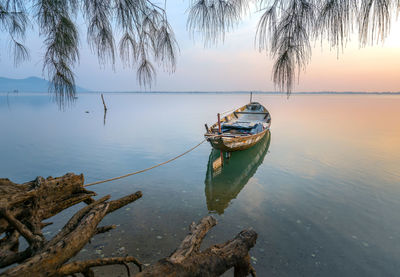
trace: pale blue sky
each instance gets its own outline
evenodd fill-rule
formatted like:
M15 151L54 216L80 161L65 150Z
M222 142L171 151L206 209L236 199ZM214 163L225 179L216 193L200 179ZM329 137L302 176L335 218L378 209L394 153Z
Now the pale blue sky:
M237 30L227 35L224 43L212 48L205 48L199 38L194 41L186 29L187 9L188 1L168 1L167 9L170 22L175 32L180 49L176 72L170 75L158 69L156 84L152 86L152 90L159 91L229 91L252 90L271 91L275 89L271 80L272 60L264 53L260 53L254 49L254 38L257 24L260 14L254 13L248 17L238 26ZM385 44L360 50L357 42L351 43L338 60L335 51L331 51L326 46L322 51L318 44L314 49L312 62L301 76L296 91L400 91L400 79L397 74L400 70L400 39L396 37L400 28L398 23L388 40ZM77 84L88 89L106 91L135 91L142 90L136 80L136 70L123 67L118 58L114 72L110 64L102 69L99 64L96 56L91 53L86 42L85 27L83 23L80 30L81 45L80 50L80 62L74 70L76 77ZM42 76L42 58L45 51L42 47L43 38L40 38L37 31L33 30L28 32L26 44L30 50L31 60L15 68L13 64L13 59L9 55L5 34L1 34L0 45L0 76L12 78L24 78L30 76Z

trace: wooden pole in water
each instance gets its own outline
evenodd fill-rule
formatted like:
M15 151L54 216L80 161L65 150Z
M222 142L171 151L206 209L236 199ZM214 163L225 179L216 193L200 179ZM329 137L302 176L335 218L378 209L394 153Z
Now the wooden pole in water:
M106 112L107 110L107 109L104 99L103 94L101 94L101 98L103 103L104 109Z
M250 92L250 104L252 101L252 92Z
M218 123L219 133L220 134L222 133L221 126L221 124L220 113L217 114L218 119ZM223 166L223 152L221 149L220 154L221 166Z
M105 126L106 122L106 117L107 109L104 99L103 94L101 94L101 97L104 108L104 116L103 123Z
M222 133L221 128L221 126L220 113L217 114L218 120L218 126L219 134L221 134Z

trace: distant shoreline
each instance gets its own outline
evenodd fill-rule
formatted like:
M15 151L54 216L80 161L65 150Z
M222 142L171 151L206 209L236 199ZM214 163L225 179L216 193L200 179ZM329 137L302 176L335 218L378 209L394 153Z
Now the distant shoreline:
M86 91L84 92L77 92L76 95L83 94L97 94L101 93L114 94L172 94L250 94L250 92L254 94L273 95L281 95L285 96L288 95L284 92L271 92L253 91L190 91ZM298 95L400 95L400 92L328 92L330 91L324 92L294 92L289 95ZM0 91L0 94L18 95L19 94L28 94L32 95L37 94L50 94L47 92L30 92L26 91L16 92L4 91Z
M51 83L49 81L39 77L33 76L21 79L15 79L3 77L0 77L0 93L12 94L23 93L48 93L48 88ZM188 91L117 91L95 90L79 87L81 86L76 85L77 94L86 93L135 93L142 94L140 93L163 94L248 94L252 91L254 94L275 95L287 95L286 92L271 91L251 90L225 91L198 91L194 90ZM400 91L376 91L372 92L354 91L325 91L315 91L307 92L309 91L292 92L291 95L400 95Z
M254 94L277 95L282 95L287 96L286 92L273 92L251 91L214 91L216 92L210 91L182 91L178 92L170 91L153 91L149 92L137 91L119 91L121 92L115 91L93 91L91 92L84 92L85 94L88 93L130 93L147 94L145 93L154 94L250 94L251 92ZM289 95L400 95L400 92L294 92Z

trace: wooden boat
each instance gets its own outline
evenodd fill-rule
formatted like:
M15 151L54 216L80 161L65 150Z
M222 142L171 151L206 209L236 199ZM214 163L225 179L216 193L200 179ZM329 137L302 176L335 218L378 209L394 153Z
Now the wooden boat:
M267 109L258 102L250 102L250 103L239 108L222 118L221 119L218 113L218 123L213 124L209 129L206 124L206 131L205 138L209 141L213 148L226 152L230 152L248 149L261 140L269 129L271 122L271 116Z
M248 150L232 153L230 158L224 164L224 166L214 170L213 163L214 159L219 159L220 151L212 149L209 158L205 180L205 193L208 211L214 213L223 214L225 209L230 205L232 199L235 199L240 192L245 186L263 162L269 148L271 136L269 129L263 138L253 147Z

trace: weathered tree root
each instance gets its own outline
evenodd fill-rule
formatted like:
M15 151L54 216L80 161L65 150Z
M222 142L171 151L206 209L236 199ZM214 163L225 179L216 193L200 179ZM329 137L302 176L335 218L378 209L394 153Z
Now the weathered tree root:
M116 225L98 227L99 222L108 214L138 199L143 195L140 191L117 200L109 201L110 196L106 196L98 200L92 198L95 193L83 189L83 175L68 174L59 178L45 178L39 177L34 181L20 185L12 183L7 179L0 179L0 192L2 196L0 202L0 235L4 234L0 242L0 268L17 263L20 264L3 272L0 277L23 276L66 276L81 273L86 277L94 277L93 267L116 264L120 264L126 267L129 277L131 273L128 263L133 263L138 267L140 272L134 276L218 276L234 266L235 277L241 277L249 274L256 276L255 272L250 263L249 251L256 243L257 235L254 230L248 229L241 232L233 239L221 244L212 246L204 251L200 251L202 240L210 229L218 223L213 216L204 217L198 224L192 223L190 227L190 232L175 251L167 258L161 260L142 271L142 264L132 256L83 261L67 262L77 254L94 235L114 229ZM76 212L60 231L49 242L43 237L42 230L46 224L42 221L79 202L84 202L89 205ZM20 234L28 241L30 247L20 252L18 250Z
M0 179L0 234L7 234L0 242L0 268L10 265L14 263L21 262L30 257L42 248L46 242L41 230L48 224L41 221L53 216L63 210L82 201L89 199L96 194L83 188L83 175L77 175L70 173L58 178L54 178L50 177L46 179L38 177L33 181L23 184L16 184L6 179ZM22 252L18 252L19 240L20 234L29 242L29 247Z
M22 184L16 184L6 179L0 179L0 206L3 210L8 209L12 216L19 220L35 233L40 231L41 221L51 217L55 215L63 210L76 204L89 199L97 194L83 188L84 179L82 174L77 175L69 173L61 177L57 178L48 177L46 180L42 177L38 177L33 181ZM3 217L0 217L0 234L8 230L10 222Z
M15 184L6 179L0 179L0 190L2 197L0 201L0 234L5 233L5 237L0 240L0 268L16 263L20 264L3 272L0 276L65 276L63 272L74 268L85 275L90 276L90 265L126 264L132 262L141 268L141 264L134 257L111 258L77 263L65 264L68 260L76 255L94 235L108 231L116 227L114 225L96 228L104 216L138 199L143 195L140 191L117 200L109 201L110 195L97 200L90 198L96 194L83 188L83 175L68 174L62 177L44 179L39 177L34 181L21 185ZM90 204L78 211L65 225L49 242L44 237L41 230L46 224L41 221L73 205L89 199ZM20 234L28 241L29 247L23 251L19 252L18 247L18 241Z
M147 268L142 272L134 276L137 277L148 276L179 276L183 277L204 276L219 276L234 266L235 277L240 277L250 275L256 276L255 271L250 262L249 250L255 245L257 237L257 233L252 229L243 230L233 239L221 244L215 245L203 251L199 250L202 241L208 231L218 223L213 216L206 216L198 224L192 223L190 227L190 232L185 238L177 249L167 258L161 260L154 265Z
M139 269L139 271L142 271L142 264L136 258L129 256L125 257L111 258L104 258L79 262L74 262L66 264L60 268L58 272L62 276L73 275L71 274L87 272L89 270L93 267L108 265L119 264L126 266L128 272L128 276L131 276L129 268L126 263L134 263Z

